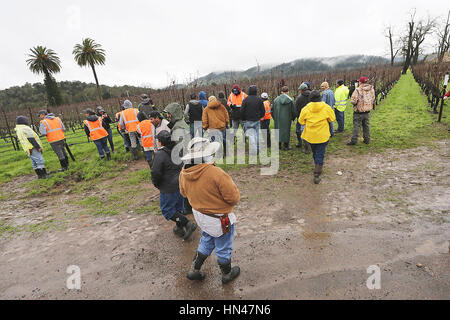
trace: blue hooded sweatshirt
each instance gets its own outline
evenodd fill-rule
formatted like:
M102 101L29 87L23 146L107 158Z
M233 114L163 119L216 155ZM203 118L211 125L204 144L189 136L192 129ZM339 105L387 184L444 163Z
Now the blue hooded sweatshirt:
M200 91L198 95L199 97L199 101L202 105L204 109L207 106L208 102L206 94L204 91Z

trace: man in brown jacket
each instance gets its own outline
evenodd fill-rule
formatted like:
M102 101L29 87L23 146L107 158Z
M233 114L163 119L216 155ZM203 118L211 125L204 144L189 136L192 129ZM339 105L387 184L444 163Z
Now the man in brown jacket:
M213 157L220 147L220 142L210 142L205 138L195 137L188 145L189 153L181 159L186 163L179 177L180 193L187 198L192 206L195 220L202 230L202 236L191 268L186 277L191 280L203 280L206 276L200 270L205 260L214 251L218 258L218 263L222 273L222 283L225 284L231 281L241 273L238 266L231 267L231 259L233 246L236 217L233 211L234 207L240 200L239 190L229 175L212 163Z
M210 96L208 100L209 102L207 106L204 110L202 116L202 122L203 130L211 137L211 141L215 141L218 140L223 142L224 154L226 149L226 130L228 127L230 122L228 110L226 108L221 102L217 100L215 96Z
M356 145L358 141L359 133L359 129L362 125L363 129L364 144L370 144L370 112L373 108L375 100L375 92L373 86L367 83L368 81L367 77L363 77L358 80L359 86L353 93L351 97L351 102L354 106L353 125L353 132L351 140L347 145Z

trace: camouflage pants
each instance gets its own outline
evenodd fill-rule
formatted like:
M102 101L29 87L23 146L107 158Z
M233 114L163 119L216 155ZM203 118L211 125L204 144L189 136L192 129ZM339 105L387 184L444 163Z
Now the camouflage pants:
M370 113L354 113L353 116L353 132L351 141L353 142L357 142L359 137L359 132L361 125L363 128L363 135L364 141L369 142L370 140Z

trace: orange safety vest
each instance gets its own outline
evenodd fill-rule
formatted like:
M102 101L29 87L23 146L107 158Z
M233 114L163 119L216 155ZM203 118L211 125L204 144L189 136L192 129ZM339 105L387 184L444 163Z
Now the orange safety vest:
M137 130L141 136L142 142L142 146L145 148L149 148L154 147L154 144L152 130L152 124L150 120L145 120L141 122L137 125Z
M270 101L266 100L264 101L265 113L265 114L263 118L261 118L261 121L268 120L272 119L271 118L271 106Z
M40 122L45 124L47 133L46 138L47 136L47 141L50 143L58 141L65 139L65 137L63 129L63 125L61 119L58 117L56 117L52 119L44 119Z
M103 138L107 136L108 136L108 132L103 128L102 124L102 120L103 119L99 118L97 120L93 122L86 120L84 120L85 125L87 126L90 132L90 139L93 141Z
M125 125L125 127L128 132L135 132L137 129L138 122L137 116L138 110L135 108L128 108L121 112L121 116L123 117Z
M117 112L119 113L116 113L116 117L117 123L119 130L121 130L121 127L119 122L120 118L120 116L121 112Z
M240 107L242 105L242 101L248 96L243 92L241 90L241 93L237 96L232 93L230 95L227 102L228 106L234 104L238 107Z

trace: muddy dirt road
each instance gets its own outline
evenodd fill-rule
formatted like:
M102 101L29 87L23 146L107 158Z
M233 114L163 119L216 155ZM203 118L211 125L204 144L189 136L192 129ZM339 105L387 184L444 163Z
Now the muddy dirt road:
M262 177L254 167L231 173L241 191L242 200L235 210L238 220L233 263L241 266L242 274L232 284L222 286L215 256L209 257L204 266L207 277L202 283L192 283L184 277L190 266L200 235L197 231L191 241L182 242L172 232L172 225L159 216L129 212L114 216L83 216L82 208L66 205L72 195L63 193L54 199L40 198L21 200L14 195L17 191L12 183L2 187L12 195L1 201L1 218L15 225L51 219L55 221L69 217L63 226L49 228L38 232L4 233L0 239L0 299L305 299L450 299L450 160L450 141L442 141L428 147L347 158L328 158L321 185L313 185L312 174L290 174L282 171L276 177ZM66 284L68 265L78 265L81 270L82 285L80 291L67 290ZM369 290L366 285L367 267L377 264L381 270L381 290ZM148 189L147 196L156 193L150 182L141 186ZM135 201L147 202L145 196Z

